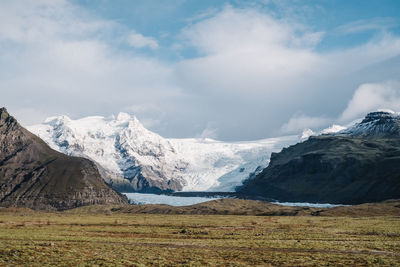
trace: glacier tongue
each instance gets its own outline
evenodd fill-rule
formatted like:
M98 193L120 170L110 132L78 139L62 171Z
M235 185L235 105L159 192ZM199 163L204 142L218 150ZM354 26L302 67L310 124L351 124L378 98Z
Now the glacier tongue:
M267 166L271 152L276 152L287 146L295 143L300 140L299 136L290 136L245 142L223 142L210 139L167 139L146 129L137 118L126 113L119 113L117 117L106 118L98 116L94 116L73 120L65 116L51 117L42 124L26 127L32 132L40 137L54 149L69 155L85 157L97 162L105 180L119 191L132 192L192 191L232 191L253 173L258 172Z
M260 170L264 169L268 164L271 152L279 151L283 147L295 143L299 140L298 136L290 136L286 137L266 139L262 140L246 142L235 142L231 143L218 141L210 139L203 140L201 139L169 139L174 146L179 155L189 164L185 171L185 177L188 184L182 189L185 191L234 191L235 187L241 184L244 179L248 178L251 173L255 172L257 168Z

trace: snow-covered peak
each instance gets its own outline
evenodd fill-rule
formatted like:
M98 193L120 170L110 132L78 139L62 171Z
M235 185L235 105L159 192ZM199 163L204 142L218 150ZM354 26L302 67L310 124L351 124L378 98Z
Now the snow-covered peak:
M395 120L399 120L399 114L395 112L390 110L387 110L383 111L381 110L379 111L368 113L361 123L361 124L370 122L379 123L390 123L394 121Z
M327 128L322 130L321 133L322 134L333 134L337 133L346 129L347 127L335 124L331 125L331 126Z
M127 121L131 120L132 116L127 113L123 112L120 112L117 116L117 120L120 121ZM137 117L133 116L134 119L137 119L135 118Z
M172 151L171 144L160 136L148 130L138 121L136 117L125 113L120 113L117 117L105 118L101 116L92 116L83 118L76 120L72 120L66 116L53 117L48 119L42 124L29 127L27 128L43 139L53 148L69 155L85 156L97 162L106 169L118 169L122 172L132 163L123 161L126 159L118 155L120 149L124 153L130 153L145 164L152 164L150 157L154 154L167 156L169 151Z
M357 123L347 129L340 132L340 134L345 134L353 136L378 137L400 137L400 114L389 110L390 111L384 110L386 111L378 111L367 114L365 118L359 123Z
M315 135L316 133L310 129L308 128L306 129L304 129L301 135L301 140L303 140L307 139L311 136Z
M146 134L152 134L158 137L158 135L147 130L140 122L135 116L120 112L117 117L113 116L106 118L102 116L90 116L75 120L70 119L67 115L50 117L45 120L41 125L46 125L59 128L59 130L73 129L75 131L80 133L91 132L115 132L116 130L129 129L132 131L136 130L142 132L146 132ZM32 129L39 126L39 125L27 127Z
M400 112L396 112L388 109L380 109L377 111L368 113L364 118L358 119L352 122L345 126L334 124L327 128L315 133L310 129L306 129L302 131L301 140L304 140L311 136L322 135L349 135L353 136L376 137L400 137Z
M392 114L396 114L397 113L392 110L388 109L379 109L376 111L380 112Z
M60 115L62 116L56 116L50 117L46 119L45 119L44 123L46 124L53 125L58 124L62 124L68 122L72 121L71 120L68 116L64 115Z

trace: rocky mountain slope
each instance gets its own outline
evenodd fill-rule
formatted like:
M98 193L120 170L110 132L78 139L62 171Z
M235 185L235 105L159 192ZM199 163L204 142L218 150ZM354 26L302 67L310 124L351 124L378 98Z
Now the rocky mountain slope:
M243 187L240 191L242 193L262 196L276 199L282 201L354 204L400 198L400 117L397 113L380 111L368 114L361 122L349 128L333 134L325 134L318 136L312 136L307 140L284 149L279 153L272 153L269 166Z
M42 124L28 127L28 129L49 144L52 148L69 155L86 157L96 162L105 181L121 192L148 192L153 193L169 191L234 191L235 187L248 177L257 173L267 166L271 152L278 151L283 147L298 142L299 136L266 139L250 142L236 142L232 143L222 142L210 139L167 139L146 129L136 118L125 113L120 113L116 118L90 117L74 120L64 116L53 117L48 119Z
M42 140L19 125L17 121L9 114L5 108L0 108L0 206L24 206L35 209L62 210L90 204L122 204L127 203L126 198L113 190L102 179L95 164L87 159L68 156L53 150Z

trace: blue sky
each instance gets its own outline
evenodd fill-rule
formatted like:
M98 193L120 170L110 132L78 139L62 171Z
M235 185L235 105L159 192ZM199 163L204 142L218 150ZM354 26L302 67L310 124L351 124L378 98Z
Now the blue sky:
M127 1L30 0L24 1L1 1L0 6L1 19L0 32L0 89L3 96L0 104L9 108L24 125L38 123L48 116L66 114L74 118L91 115L109 116L122 111L134 114L150 129L167 137L210 137L225 140L247 140L287 134L297 134L307 127L316 130L335 124L347 124L374 109L388 108L400 111L400 1L381 0L377 1L276 1L272 0L246 1L197 1L191 0L151 1Z

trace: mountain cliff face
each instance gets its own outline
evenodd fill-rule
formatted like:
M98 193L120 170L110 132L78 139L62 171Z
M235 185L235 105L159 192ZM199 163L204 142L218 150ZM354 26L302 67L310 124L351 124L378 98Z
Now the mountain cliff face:
M29 130L37 135L49 144L52 148L68 155L85 157L96 162L103 177L111 186L121 192L147 192L154 193L166 191L231 191L251 174L255 172L257 173L267 166L270 153L299 140L297 136L274 138L250 142L238 142L232 143L222 142L210 139L170 139L164 138L146 129L136 118L125 113L120 113L116 118L88 117L76 120L63 116L49 118L42 124L28 127Z
M283 150L279 153L272 153L269 166L241 189L241 193L257 195L276 199L282 201L354 204L368 202L374 202L394 198L400 198L400 118L398 114L387 112L374 112L367 115L362 122L337 133L310 137L307 141L302 142Z
M19 125L17 121L9 114L5 108L0 108L0 206L24 206L35 209L62 210L90 204L116 204L127 203L126 198L113 190L103 181L95 164L89 160L82 158L68 156L53 150L42 140Z

